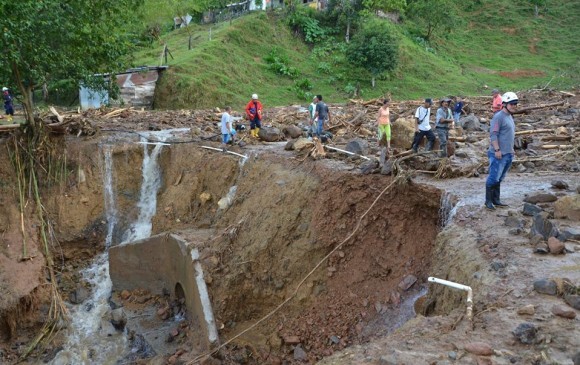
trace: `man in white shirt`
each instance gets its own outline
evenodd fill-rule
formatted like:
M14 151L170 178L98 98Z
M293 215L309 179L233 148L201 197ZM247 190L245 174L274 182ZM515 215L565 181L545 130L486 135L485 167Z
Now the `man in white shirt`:
M224 149L231 139L232 129L231 117L230 113L231 111L231 107L227 106L225 109L225 111L222 115L221 122L221 127L222 139L223 147Z
M423 106L419 106L416 110L415 116L416 120L415 131L415 137L412 146L413 151L417 153L419 145L422 141L424 136L426 136L428 141L426 147L426 151L431 151L433 147L435 140L435 136L432 130L429 122L430 114L430 108L432 104L432 99L426 98Z

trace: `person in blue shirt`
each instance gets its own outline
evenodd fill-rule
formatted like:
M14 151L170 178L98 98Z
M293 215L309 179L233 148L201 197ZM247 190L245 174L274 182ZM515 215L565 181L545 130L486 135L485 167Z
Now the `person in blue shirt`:
M463 110L464 103L462 98L461 96L457 96L456 101L454 106L453 115L456 125L459 125L459 120L462 114Z
M12 122L14 114L13 104L12 97L8 88L3 86L2 90L3 94L4 106L7 117L7 122Z

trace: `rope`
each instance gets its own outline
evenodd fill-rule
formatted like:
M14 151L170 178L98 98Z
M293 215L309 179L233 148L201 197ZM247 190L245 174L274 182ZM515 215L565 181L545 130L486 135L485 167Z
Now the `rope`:
M238 338L256 327L263 322L268 319L277 312L295 297L298 291L304 283L327 259L353 237L355 233L359 230L361 223L364 218L376 204L381 197L394 185L401 179L397 177L381 191L370 206L359 218L356 225L351 233L340 243L322 259L317 263L314 267L299 283L294 291L280 304L274 309L256 322L244 330L217 347L211 351L198 356L186 364L194 364L202 359L215 353Z

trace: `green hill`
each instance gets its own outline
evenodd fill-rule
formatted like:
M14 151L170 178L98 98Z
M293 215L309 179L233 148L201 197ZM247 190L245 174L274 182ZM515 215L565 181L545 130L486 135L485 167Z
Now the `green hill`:
M379 78L374 89L370 86L370 76L348 65L344 57L345 42L339 36L313 46L305 44L300 37L295 36L283 20L282 12L258 12L227 22L211 25L190 25L189 29L175 30L162 35L160 41L141 49L133 55L135 65L150 65L159 64L164 42L168 45L172 55L168 60L169 68L160 83L156 97L156 108L198 108L231 105L237 108L242 107L252 93L258 93L262 101L268 106L304 103L313 94L323 94L329 102L342 102L351 97L358 87L363 98L377 97L390 92L395 99L434 97L461 94L467 95L489 93L489 89L518 90L541 87L568 88L580 86L580 63L579 59L580 1L547 1L536 18L531 2L499 0L481 1L475 0L462 3L459 9L460 24L450 33L437 36L428 44L415 36L417 26L410 21L394 24L387 20L400 41L400 60L397 68L392 74ZM270 54L270 60L277 59L277 74L266 60ZM188 41L191 33L192 49L188 51ZM279 73L296 74L292 78Z

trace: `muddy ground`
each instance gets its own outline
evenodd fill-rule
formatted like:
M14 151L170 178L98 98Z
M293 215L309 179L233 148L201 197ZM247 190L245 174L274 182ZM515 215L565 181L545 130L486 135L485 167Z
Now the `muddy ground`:
M444 161L426 155L412 158L403 163L405 174L420 169L394 185L373 204L379 195L395 178L379 174L380 168L360 170L363 161L330 151L324 159L312 159L302 152L284 150L285 142L267 143L245 138L247 146L230 148L250 157L242 167L237 157L198 148L202 144L219 147L219 143L211 141L218 127L204 115L201 121L191 120L195 113L145 113L126 111L123 117L86 118L96 133L86 137L60 136L61 143L66 142L69 173L61 185L43 188L43 199L54 229L59 285L69 305L79 305L90 288L78 274L103 247L106 225L103 191L103 144L113 144L115 187L120 220L113 242L122 242L124 229L137 217L142 153L135 131L174 127L192 127L191 135L166 148L159 158L163 176L152 233L173 232L185 237L199 229L210 229L215 233L199 246L222 344L269 313L288 297L294 298L269 319L202 361L206 363L239 364L322 363L334 364L495 364L572 364L580 345L576 303L580 278L577 203L580 180L577 149L578 123L578 99L552 93L546 99L532 92L523 99L544 103L549 97L567 100L565 105L528 114L520 130L565 127L568 138L557 142L574 148L542 149L543 137L530 136L502 189L510 208L490 212L482 209L485 163L481 130L464 131L475 139L454 142L454 150L469 151ZM2 235L0 275L0 358L3 363L15 363L40 327L47 312L44 262L32 203L25 207L25 232L29 260L22 261L22 232L14 176L9 155L1 156L0 231ZM198 358L192 329L180 324L175 338L164 352L132 363L188 363ZM559 230L539 239L531 234L534 217L523 215L524 197L547 192L557 200L534 204L544 211L542 226L554 224ZM364 131L373 128L371 112L358 129L345 125L332 143L341 148L355 136L369 142L367 155L374 157L380 152L375 140ZM465 294L426 282L429 275L470 285L474 291L474 320L465 319ZM139 288L128 297L115 299L129 310L160 309L166 299L148 295ZM46 349L33 352L27 363L49 362L65 339L65 329ZM551 254L541 246L550 235L557 235L566 248L563 254ZM555 295L539 294L533 282L548 278L558 284ZM233 205L224 211L217 204L234 184L238 187ZM524 342L512 333L525 321L537 328ZM395 154L405 150L406 139L394 140ZM451 220L445 225L440 217L450 214L451 202L457 205ZM297 285L322 260L321 265L295 293ZM343 107L346 121L361 111ZM446 172L455 179L433 179L437 172ZM354 232L352 236L324 262L324 257ZM568 185L560 190L549 184L556 179ZM300 117L283 123L300 125ZM162 327L165 320L150 314ZM8 146L10 138L3 138L0 143Z

